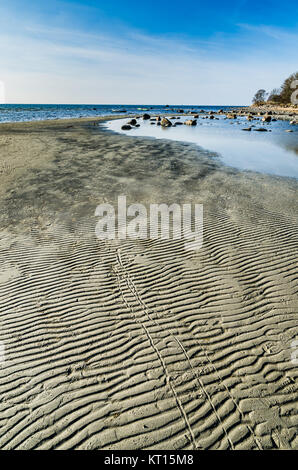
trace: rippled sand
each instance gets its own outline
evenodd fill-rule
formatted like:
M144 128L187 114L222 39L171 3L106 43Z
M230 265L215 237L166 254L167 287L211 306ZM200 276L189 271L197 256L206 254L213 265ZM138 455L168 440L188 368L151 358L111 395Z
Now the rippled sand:
M72 121L1 125L0 130L1 229L0 234L0 339L5 347L5 357L0 366L0 449L245 449L298 448L297 425L297 366L291 362L292 344L297 335L298 277L297 181L238 171L221 165L217 157L190 144L129 137L106 132L91 119ZM204 245L198 252L186 251L182 240L98 240L94 233L96 222L95 207L102 202L116 203L119 194L126 194L129 203L202 203L204 207Z

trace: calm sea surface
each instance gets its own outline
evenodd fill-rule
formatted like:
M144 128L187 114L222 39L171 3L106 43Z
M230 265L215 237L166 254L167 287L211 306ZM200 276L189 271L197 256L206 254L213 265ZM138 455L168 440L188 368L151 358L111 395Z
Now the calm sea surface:
M0 104L0 122L10 122L29 121L53 119L88 117L105 116L113 114L121 114L121 111L126 110L125 116L132 114L140 113L144 112L170 114L174 112L170 110L174 107L172 105L168 109L163 105L158 106L144 105L85 105L36 105ZM225 109L229 109L232 107L226 106L200 106L196 105L190 106L185 106L175 105L175 108L187 110L196 109L212 110Z

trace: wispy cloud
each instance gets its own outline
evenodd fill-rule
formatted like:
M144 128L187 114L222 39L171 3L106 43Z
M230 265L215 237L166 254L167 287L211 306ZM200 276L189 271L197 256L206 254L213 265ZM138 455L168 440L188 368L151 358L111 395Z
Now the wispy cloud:
M107 103L152 103L245 104L250 102L252 96L257 88L265 87L272 88L279 85L284 78L295 69L295 53L298 35L267 26L239 25L237 33L232 36L227 34L216 34L207 40L151 35L133 29L124 29L118 34L106 31L97 33L42 24L35 21L24 26L21 21L13 31L6 30L0 33L1 70L0 79L5 82L7 102L43 102L56 103L60 102ZM276 55L276 41L280 55Z

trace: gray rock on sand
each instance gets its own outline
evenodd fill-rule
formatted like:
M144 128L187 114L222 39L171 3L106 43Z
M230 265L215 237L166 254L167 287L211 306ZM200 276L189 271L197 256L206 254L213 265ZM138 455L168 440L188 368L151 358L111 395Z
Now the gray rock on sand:
M163 118L161 121L161 126L166 127L170 127L172 126L172 122L168 119L167 118Z
M197 125L197 121L195 119L193 120L189 120L185 121L184 125L185 124L186 125L193 126Z

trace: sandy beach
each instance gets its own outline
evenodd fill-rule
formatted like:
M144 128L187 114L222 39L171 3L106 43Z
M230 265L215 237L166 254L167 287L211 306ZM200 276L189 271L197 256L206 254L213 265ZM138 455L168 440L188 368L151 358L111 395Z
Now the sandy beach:
M297 449L297 365L293 361L293 342L297 339L298 182L294 179L238 170L221 164L217 156L192 144L115 134L104 129L101 118L0 124L0 264L0 340L6 350L0 366L0 449L231 449ZM185 251L182 240L98 240L95 235L95 208L102 203L115 204L120 194L125 194L130 203L199 203L204 205L204 244L199 251Z

